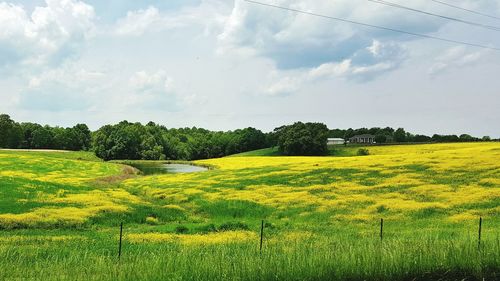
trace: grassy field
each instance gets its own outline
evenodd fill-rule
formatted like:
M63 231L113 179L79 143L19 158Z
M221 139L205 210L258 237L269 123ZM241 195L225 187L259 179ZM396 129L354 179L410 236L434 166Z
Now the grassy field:
M328 145L328 156L337 156L341 157L358 156L358 150L361 148L365 148L379 152L386 151L391 151L391 149L380 149L380 148L388 146L392 148L404 144L386 145L387 144L380 145L376 145L364 146L360 144L350 144L346 146L342 145ZM228 157L237 157L260 156L283 156L277 147L261 149L237 154L235 154ZM414 144L417 145L423 145L421 144Z
M0 151L0 280L38 279L47 280L398 280L500 280L500 143L445 144L369 147L370 156L354 156L355 148L346 149L336 154L350 157L271 157L262 155L275 155L272 150L254 152L232 157L199 161L195 163L216 168L201 173L141 176L128 166L100 161L89 153L35 152ZM121 221L124 225L123 256L117 259L119 228ZM262 254L259 250L261 219L266 221ZM483 219L482 244L478 246L478 220L481 215ZM380 218L384 218L384 238L380 238Z

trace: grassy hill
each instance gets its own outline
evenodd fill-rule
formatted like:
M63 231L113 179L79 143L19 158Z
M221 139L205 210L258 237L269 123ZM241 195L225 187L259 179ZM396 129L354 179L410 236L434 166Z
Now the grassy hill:
M388 145L369 145L369 146L357 144L351 144L347 146L341 145L332 145L328 146L328 154L325 156L337 156L341 157L358 156L358 149L367 149L371 155L377 155L391 153L398 153L402 151L397 149L398 146L404 146L403 153L409 145L402 144ZM268 148L250 151L232 155L227 157L240 157L263 156L283 156L276 146L271 148ZM435 144L445 148L448 145L455 145L453 144ZM411 144L415 146L424 145L426 144Z
M362 146L351 146L345 147L342 145L338 145L334 146L329 146L328 149L329 151L328 156L356 156L358 149L362 148ZM240 157L263 156L283 156L276 146L272 148L268 148L251 151L241 153L232 155L227 157Z
M250 151L232 155L228 156L229 157L241 157L260 156L281 156L281 154L278 150L277 147L272 147L274 148L268 148Z
M370 156L353 156L358 147L345 148L339 155L352 157L270 157L262 155L277 155L275 150L268 149L230 157L194 162L217 168L201 173L138 176L126 165L103 162L86 153L0 151L0 257L0 280L39 278L46 280L156 280L161 279L218 280L222 279L245 280L346 280L380 279L401 280L458 279L469 278L493 280L500 274L500 151L500 143L462 143L402 146L369 146ZM117 262L118 228L122 221L124 225L123 257ZM481 245L478 251L477 226L480 215L484 219ZM261 219L265 221L263 252L259 253ZM381 217L385 220L383 241L379 238Z

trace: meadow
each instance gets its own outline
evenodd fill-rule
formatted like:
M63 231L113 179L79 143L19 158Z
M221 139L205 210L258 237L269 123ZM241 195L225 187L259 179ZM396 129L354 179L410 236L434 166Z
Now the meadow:
M118 163L104 162L87 152L46 152L0 151L0 280L38 279L49 280L372 280L500 280L500 143L456 143L367 147L371 155L356 157L356 148L339 148L327 157L281 157L271 149L216 159L195 161L194 164L211 167L210 171L182 174L142 175L131 167ZM122 258L118 259L119 224L124 222ZM263 249L259 250L261 221L265 221ZM478 220L483 217L481 244L478 244ZM380 237L380 218L384 220L383 240Z

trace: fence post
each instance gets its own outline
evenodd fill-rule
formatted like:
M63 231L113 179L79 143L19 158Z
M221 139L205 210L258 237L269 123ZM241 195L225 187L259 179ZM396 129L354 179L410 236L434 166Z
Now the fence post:
M382 242L383 236L383 228L384 222L383 218L381 218L380 223L380 238Z
M260 253L262 253L263 241L264 224L264 220L262 220L261 224L261 228L260 243Z
M480 217L479 222L478 237L478 250L480 250L481 243L481 239L482 225L482 217Z
M122 248L122 244L123 228L123 222L121 222L120 226L120 230L119 245L119 251L118 256L119 260L121 258Z

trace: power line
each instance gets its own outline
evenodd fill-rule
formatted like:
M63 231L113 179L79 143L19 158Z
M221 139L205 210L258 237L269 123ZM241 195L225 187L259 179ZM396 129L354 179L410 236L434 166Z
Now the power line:
M382 0L366 0L375 3L393 7L401 9L403 9L423 14L430 16L441 18L462 23L483 28L500 32L500 27L492 26L479 23L465 20L457 18L446 16L429 12L418 9L413 8L395 3Z
M500 20L500 17L495 16L487 14L469 9L458 6L441 1L435 0L430 0L430 1L444 5L455 8L461 10L465 11L479 15L491 18Z
M368 27L389 31L405 34L411 35L413 36L436 40L463 45L471 46L481 48L493 50L500 51L500 48L494 47L473 43L444 38L435 36L411 32L392 28L381 26L369 24L351 20L329 16L314 13L286 7L270 4L265 3L252 0L243 0L250 3L285 10L317 17L339 21L353 24Z

